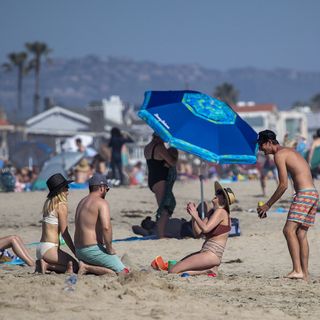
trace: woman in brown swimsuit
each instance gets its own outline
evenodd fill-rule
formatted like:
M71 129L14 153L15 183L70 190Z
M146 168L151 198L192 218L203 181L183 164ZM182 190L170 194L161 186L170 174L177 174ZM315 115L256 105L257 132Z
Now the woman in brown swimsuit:
M192 275L211 273L213 268L220 265L225 246L227 241L229 232L231 228L230 210L229 206L235 202L235 196L230 188L224 188L217 182L215 182L215 196L211 203L213 208L207 212L206 218L202 221L199 217L198 212L194 203L188 203L187 207L187 211L192 217L194 233L199 237L204 234L205 238L205 241L200 251L187 256L177 263L174 267L169 270L169 273L177 273L186 272Z

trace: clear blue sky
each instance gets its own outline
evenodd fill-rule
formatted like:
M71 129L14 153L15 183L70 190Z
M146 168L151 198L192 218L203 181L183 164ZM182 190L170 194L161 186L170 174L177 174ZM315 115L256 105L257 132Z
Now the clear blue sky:
M6 55L10 52L23 50L25 41L45 41L53 50L51 57L71 58L93 54L103 57L110 56L119 56L141 61L154 61L162 64L191 63L221 70L248 66L266 69L280 68L292 68L300 70L320 71L320 0L161 0L0 0L0 63L6 59Z

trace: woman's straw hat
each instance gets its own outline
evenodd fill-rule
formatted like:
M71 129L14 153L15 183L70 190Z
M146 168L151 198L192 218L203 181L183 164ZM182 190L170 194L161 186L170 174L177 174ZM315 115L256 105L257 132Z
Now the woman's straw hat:
M90 170L90 167L87 160L84 157L75 168L75 171L84 172L86 172Z
M220 184L220 183L216 181L215 184L215 192L219 191L220 189L223 193L226 200L227 200L226 205L226 209L229 213L230 211L230 210L229 206L234 203L235 203L236 199L234 194L232 190L229 188L223 188ZM212 199L211 201L204 201L203 204L204 212L206 216L210 211L215 209L214 206ZM200 202L197 207L197 210L200 217L201 211L201 202Z
M47 182L46 180L47 187L48 185L49 192L47 196L48 198L52 198L54 196L59 193L59 191L69 184L73 182L73 180L66 180L62 174L58 173L57 173L48 178Z
M218 192L216 191L221 190L223 192L224 196L227 201L226 209L229 213L230 212L230 208L229 208L234 202L235 204L236 198L231 188L223 188L219 182L217 180L215 183L215 192Z

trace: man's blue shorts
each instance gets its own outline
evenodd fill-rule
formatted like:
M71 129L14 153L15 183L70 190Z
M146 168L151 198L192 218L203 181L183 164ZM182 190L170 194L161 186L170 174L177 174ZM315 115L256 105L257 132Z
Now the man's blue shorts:
M81 248L76 248L76 256L79 260L92 265L105 267L114 271L117 273L122 271L125 267L117 255L111 255L107 253L105 247L101 244L88 246Z

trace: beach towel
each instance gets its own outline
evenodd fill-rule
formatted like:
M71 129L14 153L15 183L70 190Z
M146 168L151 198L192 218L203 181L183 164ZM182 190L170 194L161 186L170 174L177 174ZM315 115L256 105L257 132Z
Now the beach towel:
M113 243L120 242L138 241L149 240L155 240L159 238L155 235L151 235L147 236L141 236L143 237L135 236L125 238L117 239L112 240ZM27 247L37 246L40 242L34 242L26 244Z
M15 258L10 261L6 262L5 262L2 264L9 265L24 265L26 264L23 260L18 257L13 257Z
M134 236L121 239L116 239L112 241L113 243L118 242L136 241L151 240L155 240L159 238L155 235L148 235L150 236L137 237L139 236Z
M11 252L5 249L1 250L0 251L0 264L9 265L24 265L25 263L23 260L16 256L12 254L11 253Z

